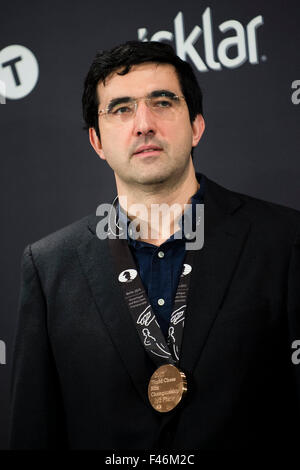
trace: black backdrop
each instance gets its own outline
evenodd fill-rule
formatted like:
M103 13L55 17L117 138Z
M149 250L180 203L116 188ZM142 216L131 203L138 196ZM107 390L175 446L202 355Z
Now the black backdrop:
M13 343L16 325L20 275L20 257L26 245L94 211L99 203L110 201L115 194L114 177L108 165L99 159L89 144L86 133L82 130L81 99L83 80L97 49L105 49L130 39L151 39L158 31L162 40L169 40L194 67L204 93L205 135L195 151L195 168L228 188L270 201L300 209L300 165L299 161L300 73L299 59L300 39L300 5L298 0L242 2L238 0L182 1L153 0L149 2L112 0L108 1L18 1L2 2L0 20L0 75L1 199L1 305L0 328L0 448L5 449L8 443L8 406ZM224 39L238 35L232 47L227 49Z

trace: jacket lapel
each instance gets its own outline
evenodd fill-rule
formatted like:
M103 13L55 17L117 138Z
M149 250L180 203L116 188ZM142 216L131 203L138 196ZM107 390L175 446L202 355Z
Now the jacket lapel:
M120 356L120 360L124 365L132 379L134 384L144 401L147 401L147 388L149 379L155 368L151 363L146 354L137 333L129 311L125 302L114 268L113 260L109 251L108 243L108 239L102 240L98 239L95 233L90 234L89 240L81 244L78 249L79 256L82 268L89 285L100 314L110 336L112 342L118 351ZM90 230L94 232L97 221L96 217L91 217Z
M200 357L213 324L240 257L251 224L239 215L238 210L243 203L238 197L206 178L205 182L204 211L204 244L202 249L196 252L190 287L181 352L180 367L191 375Z

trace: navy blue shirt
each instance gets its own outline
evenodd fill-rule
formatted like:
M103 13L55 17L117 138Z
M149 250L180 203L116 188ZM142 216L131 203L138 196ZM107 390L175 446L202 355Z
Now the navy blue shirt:
M187 240L184 233L184 218L182 217L179 223L182 232L182 238L178 239L174 238L174 234L159 246L154 245L143 241L136 240L127 235L127 240L135 261L144 287L152 307L165 337L167 336L168 328L174 300L182 268L185 255L185 244ZM192 196L191 201L192 214L189 210L191 217L193 231L195 228L195 218L196 214L195 207L197 203L203 203L204 189L204 175L199 178L200 189ZM130 221L123 211L119 211L120 220L126 221L128 227Z

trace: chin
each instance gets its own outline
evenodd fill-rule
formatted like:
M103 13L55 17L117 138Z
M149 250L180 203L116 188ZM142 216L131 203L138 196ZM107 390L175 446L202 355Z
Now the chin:
M175 168L171 168L165 169L161 168L161 170L159 171L148 171L146 175L146 173L142 175L136 176L138 177L136 178L140 180L140 183L149 184L156 184L163 183L168 181L173 183L177 181L180 177L184 171L184 168L176 167Z
M154 174L149 174L150 172L148 174L142 175L137 177L136 180L138 183L143 184L151 185L152 184L161 184L165 182L169 179L171 175L170 173L166 174L166 172L162 172Z

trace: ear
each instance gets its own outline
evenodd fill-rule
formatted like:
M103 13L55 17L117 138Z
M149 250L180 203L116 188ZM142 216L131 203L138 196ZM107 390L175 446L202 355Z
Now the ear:
M104 154L101 142L96 133L95 129L91 127L90 129L89 127L89 139L92 146L101 159L106 160L106 158Z
M205 122L203 116L200 114L198 114L192 124L192 130L193 134L192 143L192 147L196 147L198 144L204 132L205 128Z

